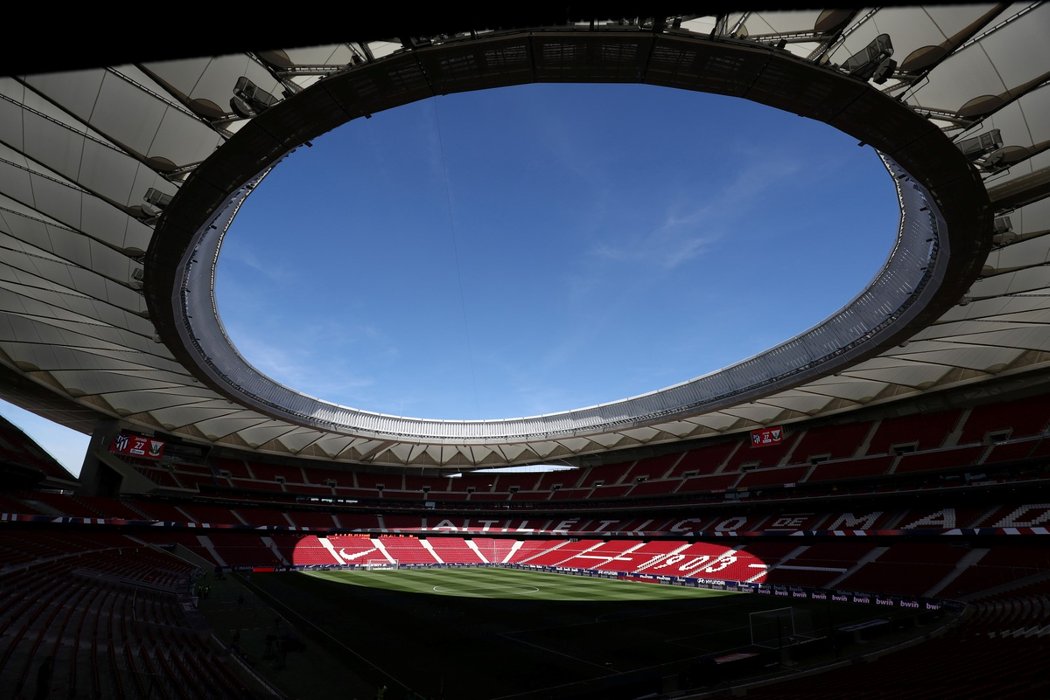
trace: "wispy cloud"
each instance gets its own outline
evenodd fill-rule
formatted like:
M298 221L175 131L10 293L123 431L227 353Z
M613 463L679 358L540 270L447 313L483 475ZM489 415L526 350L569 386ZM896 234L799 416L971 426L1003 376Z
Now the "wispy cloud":
M289 268L278 261L272 260L263 261L250 247L243 245L224 245L220 262L229 262L246 267L255 273L259 274L273 282L284 283L294 278L295 274Z
M501 396L487 397L489 405L483 402L481 408L483 415L475 417L513 417L539 415L572 409L590 402L579 393L549 380L547 368L529 365L518 365L500 361L499 358L489 357L484 360L499 365L498 372L506 382ZM536 358L542 364L547 364L547 358ZM511 405L517 408L508 412L506 407Z
M702 225L709 212L706 206L683 215L669 211L661 225L641 235L631 237L617 244L605 242L598 244L591 249L591 254L599 258L614 261L624 261L645 265L652 265L665 270L672 270L706 252L722 235L722 231L708 229Z
M324 399L357 407L371 402L371 391L377 380L353 365L354 346L365 342L372 346L369 354L374 356L377 345L379 353L391 357L397 356L398 350L381 331L369 326L356 326L333 323L312 324L308 329L297 331L298 342L290 347L288 343L275 344L272 337L274 322L255 324L249 322L226 328L239 353L257 369L273 379L299 391Z
M651 297L657 289L668 284L668 276L714 252L721 241L752 222L755 212L771 189L785 180L797 177L803 162L789 154L751 153L745 149L739 152L738 171L718 187L707 189L706 197L690 198L681 192L669 192L663 202L662 217L651 227L617 231L615 221L609 224L610 230L586 247L573 275L564 281L566 303L580 310L571 329L551 338L519 380L515 380L515 391L523 403L542 413L580 404L579 393L568 395L540 377L553 376L559 368L577 365L592 352L595 337L608 337L617 326L629 322L623 310L635 307L634 300ZM670 384L690 377L656 371L658 382ZM619 369L619 377L647 374L640 367ZM622 389L609 396L594 395L590 402L612 400L623 396ZM638 392L653 389L652 379L638 382ZM654 308L653 313L660 314L666 311Z
M428 100L423 103L420 112L420 118L424 122L421 126L421 130L425 135L428 166L432 176L437 183L442 183L442 187L451 187L451 183L447 182L450 176L448 172L448 155L445 151L445 145L442 136L442 124L438 101Z
M351 192L326 195L332 201L353 203L352 215L324 220L334 247L313 246L316 266L260 252L230 258L243 279L224 283L219 300L241 315L230 336L253 364L279 381L316 396L357 407L405 415L462 418L545 413L618 398L691 378L715 364L736 360L742 313L732 303L758 285L733 268L752 271L782 264L779 253L792 242L828 228L823 207L800 195L834 191L864 152L854 147L825 153L790 121L792 136L771 142L733 119L717 130L718 143L699 138L701 120L690 118L684 132L672 131L673 117L690 114L686 100L670 99L655 113L623 104L632 128L601 129L602 114L583 99L558 102L531 86L506 91L510 105L456 107L456 96L423 102L358 125L363 135L349 151L355 172L367 173ZM321 266L342 239L358 246L337 271ZM384 183L398 194L389 198L369 186ZM626 138L647 123L643 144ZM396 241L391 252L369 243ZM350 178L344 167L329 179ZM686 329L678 337L663 328Z
M672 270L705 254L735 226L741 225L746 221L749 208L760 205L761 198L770 187L786 179L796 176L802 164L794 159L771 157L767 154L740 154L749 161L734 177L707 197L698 202L673 201L666 205L662 221L653 228L623 235L617 240L599 242L589 252L596 258L658 268L667 271Z

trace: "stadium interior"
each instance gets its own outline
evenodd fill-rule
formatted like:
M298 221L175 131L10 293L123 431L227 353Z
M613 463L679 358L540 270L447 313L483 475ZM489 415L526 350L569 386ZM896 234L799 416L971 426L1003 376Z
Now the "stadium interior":
M1050 692L1050 166L1050 7L1037 3L767 11L713 3L692 15L583 6L558 13L499 10L374 18L353 29L274 30L256 39L209 31L183 46L116 36L68 54L4 53L0 93L0 397L92 436L81 474L75 478L20 429L0 418L0 695L13 698L294 697L341 694L357 698L1044 697ZM532 82L632 82L739 96L826 122L878 149L896 183L902 212L896 247L881 274L843 311L810 331L716 374L610 404L518 420L438 421L371 413L310 398L263 376L239 357L220 328L211 287L222 235L255 185L292 150L342 123L435 95ZM522 473L490 470L551 462L573 469Z

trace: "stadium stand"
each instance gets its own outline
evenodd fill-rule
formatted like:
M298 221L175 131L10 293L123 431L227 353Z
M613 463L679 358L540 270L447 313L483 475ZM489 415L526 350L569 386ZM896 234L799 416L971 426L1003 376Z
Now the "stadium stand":
M1045 599L1038 599L1034 605L1029 601L1012 601L1017 607L1016 617L1014 607L985 603L975 606L972 617L963 624L948 630L917 648L913 647L865 659L866 663L841 663L819 675L747 690L747 697L795 700L830 700L848 696L852 698L884 698L889 696L902 698L959 697L988 699L1041 697L1050 692L1050 677L1045 672L1045 659L1050 650L1050 637Z
M852 394L806 385L816 409L763 396L751 406L648 439L648 424L613 434L609 449L568 449L581 436L551 439L551 459L576 464L576 469L538 474L471 474L448 478L452 467L409 445L403 453L426 456L413 465L387 466L356 436L279 440L303 429L268 414L259 420L192 377L195 371L165 355L156 305L140 295L143 256L162 212L143 208L144 182L177 192L219 142L273 135L244 116L225 112L235 74L221 73L221 104L150 77L136 55L102 76L184 126L207 134L202 152L175 164L166 150L130 154L59 92L20 74L3 102L20 128L4 161L5 254L3 368L14 397L42 412L91 411L101 436L123 429L155 432L168 446L163 459L116 456L97 443L88 457L93 476L77 481L11 423L0 421L0 697L252 697L245 678L194 610L193 582L205 571L361 566L379 560L422 566L502 564L634 577L681 576L789 597L805 589L957 601L964 610L955 622L898 653L848 659L814 677L728 691L758 697L1042 697L1050 693L1050 550L1042 543L1050 534L1050 396L1047 392L1043 251L1012 248L1045 239L1046 161L1005 160L1046 153L1039 101L1016 102L1046 84L1045 67L1009 47L1044 44L1045 6L983 8L922 10L893 40L916 43L884 77L895 81L835 110L865 124L852 105L912 104L941 119L899 147L936 141L942 129L981 130L1023 124L1029 143L966 158L957 172L929 174L955 184L988 177L987 230L975 231L990 257L970 260L975 274L909 343L893 340L871 365L848 377ZM718 15L702 34L746 46L765 65L779 64L798 39L818 46L810 58L831 66L832 53L894 22L911 9L890 7L843 15L821 13L809 26L847 17L826 32L765 31L757 19ZM397 77L419 94L432 94L480 54L464 52L462 63L427 63L428 52L476 36L470 32L388 43L417 64ZM294 56L274 51L234 57L268 86L233 95L243 103L249 92L281 101L304 90ZM129 161L135 192L130 201L105 200L91 188L100 163L59 157L101 145L103 153ZM935 98L970 83L951 60L973 45L987 58L965 99L942 105ZM158 396L145 390L122 404L121 388L138 373L171 386L172 405L143 408ZM684 32L680 17L669 23L618 20L607 36ZM748 92L813 86L784 74L745 84ZM377 58L363 41L331 49L370 70ZM47 192L56 187L77 192L76 214L65 220ZM757 447L749 432L784 420L782 442ZM339 78L360 65L347 59L304 80ZM119 218L92 234L93 202ZM619 80L642 69L614 52L625 63L600 79ZM993 67L1024 66L1025 89ZM78 241L67 250L36 248L60 238ZM263 97L244 108L256 118L270 106ZM99 117L114 111L99 83ZM530 56L530 74L544 70L542 50ZM91 86L86 74L70 82L71 95ZM697 73L715 73L730 66L713 61ZM586 22L565 36L597 34ZM177 137L156 142L181 153ZM915 365L921 382L895 367ZM95 250L98 237L126 231ZM527 40L530 53L543 42L538 33ZM956 365L945 356L958 351L968 358ZM929 75L944 60L947 78ZM951 336L953 325L973 335Z
M0 639L0 693L7 697L146 697L150 691L174 697L244 696L249 691L229 668L224 652L213 645L199 623L187 611L194 568L183 560L120 534L0 531L3 565L0 569L0 624L6 632ZM54 674L37 673L42 664L55 670Z
M457 479L327 471L321 480L342 483L353 477L353 489L307 483L304 468L254 461L236 470L242 475L253 469L251 479L204 476L201 467L144 465L134 460L133 467L155 485L157 493L180 494L188 490L213 495L236 492L265 492L295 499L338 497L419 504L420 500L465 504L484 509L486 504L506 502L513 507L530 507L536 500L571 508L583 502L656 504L662 498L719 495L726 492L760 492L767 497L791 485L838 490L850 482L860 483L889 475L928 475L934 479L988 470L1007 479L1016 476L1017 463L1031 462L1050 448L1041 438L1043 418L1029 418L1009 432L994 427L1003 424L993 409L985 405L971 411L948 411L917 419L901 417L800 430L780 447L753 448L745 437L713 446L629 462L540 475L464 475ZM1031 399L1008 402L1004 410L1038 416ZM286 520L259 512L258 524L285 524ZM941 481L927 482L928 488L941 488ZM243 464L240 460L227 459L225 465ZM906 484L921 487L922 481Z
M409 536L383 536L372 540L379 554L403 564L432 564L441 562L434 554L434 550L427 540L419 539Z

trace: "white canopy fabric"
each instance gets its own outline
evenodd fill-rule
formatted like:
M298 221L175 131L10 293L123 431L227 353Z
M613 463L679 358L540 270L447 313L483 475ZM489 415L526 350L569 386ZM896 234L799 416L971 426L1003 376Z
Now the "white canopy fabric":
M385 465L464 468L550 461L619 448L670 442L802 420L1047 367L1050 363L1050 210L1046 184L1050 150L1050 5L1022 3L856 10L839 17L814 11L678 18L681 30L778 46L806 60L841 64L882 34L891 36L898 70L877 88L902 100L959 142L998 130L1002 143L994 162L982 162L982 176L994 202L1000 202L994 242L979 279L957 306L898 346L825 376L741 405L656 423L565 438L479 444L438 444L331 432L278 419L230 400L202 383L157 336L142 291L143 254L149 249L162 196L175 194L199 164L217 153L248 120L230 109L234 85L242 76L279 101L309 88L323 77L405 50L399 40L387 40L0 78L0 363L46 390L137 429L165 431L192 440L271 453Z

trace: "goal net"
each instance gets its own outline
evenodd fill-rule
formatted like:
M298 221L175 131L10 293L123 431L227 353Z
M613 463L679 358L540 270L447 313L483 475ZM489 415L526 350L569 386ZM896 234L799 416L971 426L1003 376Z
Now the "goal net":
M791 607L749 613L749 623L752 645L772 649L779 649L797 644L813 639L812 621L807 611L798 611Z
M383 570L397 570L399 567L399 562L396 560L392 561L385 559L369 559L364 564L364 569L368 571Z

